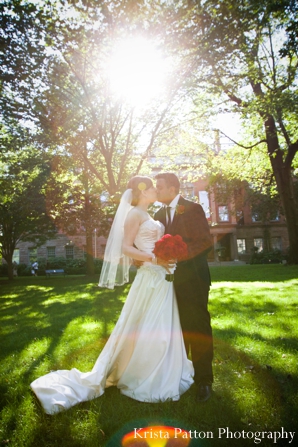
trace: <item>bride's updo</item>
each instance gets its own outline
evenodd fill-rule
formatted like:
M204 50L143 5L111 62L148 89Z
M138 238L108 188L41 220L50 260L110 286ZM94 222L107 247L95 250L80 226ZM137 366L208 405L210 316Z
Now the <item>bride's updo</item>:
M141 191L146 190L153 186L153 182L151 178L146 176L133 176L129 181L127 185L127 189L132 189L132 200L131 204L132 206L136 206L138 204L141 193Z

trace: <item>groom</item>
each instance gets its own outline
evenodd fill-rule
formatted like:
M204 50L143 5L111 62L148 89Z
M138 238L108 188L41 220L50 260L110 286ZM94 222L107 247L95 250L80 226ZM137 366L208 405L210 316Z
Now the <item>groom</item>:
M207 259L207 252L213 247L208 223L203 210L199 204L185 199L179 194L180 186L179 180L175 174L166 172L156 175L157 200L167 205L159 210L153 218L165 224L165 233L181 236L188 247L188 259L177 264L174 277L174 286L178 305L181 324L187 354L191 352L195 373L194 379L197 386L197 401L202 402L207 401L211 395L213 378L212 368L213 350L212 330L210 323L210 315L208 311L208 298L211 281Z

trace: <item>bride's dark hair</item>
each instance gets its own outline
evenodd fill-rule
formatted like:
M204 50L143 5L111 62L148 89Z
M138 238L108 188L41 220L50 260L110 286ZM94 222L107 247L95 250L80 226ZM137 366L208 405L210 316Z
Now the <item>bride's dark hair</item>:
M139 201L140 196L142 190L146 190L153 186L153 182L151 178L146 176L133 176L129 181L127 185L127 189L132 189L132 200L131 204L132 206L136 206Z

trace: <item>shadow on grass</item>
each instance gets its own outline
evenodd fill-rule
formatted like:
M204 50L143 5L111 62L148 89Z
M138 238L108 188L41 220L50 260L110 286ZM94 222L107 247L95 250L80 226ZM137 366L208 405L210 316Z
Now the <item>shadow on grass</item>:
M247 295L236 289L229 290L218 288L211 301L212 311L220 318L229 317L229 327L214 327L215 345L214 371L215 377L213 398L201 405L195 403L196 390L194 385L179 401L153 404L134 401L120 394L118 388L109 388L100 398L79 405L65 412L52 416L45 415L39 403L29 388L30 381L37 376L36 368L54 353L61 340L62 335L72 321L83 316L102 321L99 338L107 337L120 312L129 286L112 291L100 289L87 278L80 277L67 280L38 278L26 281L20 280L4 288L1 331L4 350L1 355L5 359L10 357L10 362L6 361L2 376L2 444L18 447L24 446L37 447L44 446L83 447L120 447L123 435L137 428L155 425L168 425L205 434L205 439L191 439L190 446L202 446L219 447L256 445L252 439L218 438L218 428L229 429L231 433L240 432L278 431L282 428L292 432L298 418L297 376L290 378L281 370L269 369L259 361L258 352L244 353L245 343L239 348L235 347L239 339L246 337L267 344L273 351L286 345L294 353L296 340L291 336L285 341L276 336L268 339L254 328L238 326L244 316L252 321L260 317L260 324L271 324L264 321L264 315L276 314L281 306L269 300L265 302L262 296L247 300ZM45 350L38 358L25 364L19 375L14 377L14 368L21 368L21 364L14 364L14 356L26 349L34 338L39 339L49 338L49 343ZM67 356L78 357L87 355L99 346L99 342L84 342L82 347L68 350L58 367L67 365ZM295 316L295 305L288 305L284 312L282 323L286 326L286 321ZM260 446L272 446L272 440L263 439ZM78 338L84 334L78 332L73 335ZM57 369L50 360L51 369ZM212 437L206 438L208 432L212 433Z
M77 278L68 285L58 279L50 282L46 279L38 278L33 281L16 281L10 285L5 297L5 289L1 313L1 341L2 345L1 354L2 360L12 355L11 361L6 361L6 366L2 372L7 375L14 365L13 358L27 349L31 343L46 339L49 341L46 350L36 358L31 358L30 366L24 373L24 379L30 381L34 379L34 370L48 358L54 358L53 354L60 342L63 335L69 326L75 319L90 317L94 320L100 320L101 325L98 344L103 345L117 319L123 305L122 294L127 295L128 286L124 286L115 291L101 289L87 279ZM62 368L59 362L53 365L52 361L52 368ZM6 390L2 384L2 397ZM73 335L79 337L80 332Z
M138 402L121 395L115 387L107 389L104 395L92 401L80 404L66 412L53 416L45 416L37 402L39 418L45 420L40 428L36 428L32 434L32 446L36 447L40 445L53 446L61 442L61 430L63 426L63 446L91 446L120 447L123 436L137 428L166 425L191 431L196 438L192 438L188 446L218 446L222 447L233 446L250 446L255 445L251 439L232 439L224 435L219 439L219 428L228 429L230 433L241 432L280 431L282 425L285 430L292 431L296 420L294 413L289 420L288 414L284 414L284 398L281 385L271 374L256 363L247 355L233 348L230 344L217 341L215 364L216 380L212 398L204 404L195 404L195 385L176 402L168 402L155 404ZM263 439L261 446L272 446L272 439ZM84 435L79 430L84 424ZM158 444L151 443L153 447ZM88 425L90 429L87 434Z
M273 349L277 348L297 351L298 345L297 338L291 334L291 327L296 320L298 307L295 293L292 294L292 299L287 295L292 291L290 286L285 291L283 296L280 291L264 287L255 289L251 297L247 290L235 287L221 287L211 291L211 296L209 308L213 318L213 333L222 339L228 340L233 343L242 336L248 337L252 340L261 341L269 344ZM261 334L264 332L268 333L267 337Z

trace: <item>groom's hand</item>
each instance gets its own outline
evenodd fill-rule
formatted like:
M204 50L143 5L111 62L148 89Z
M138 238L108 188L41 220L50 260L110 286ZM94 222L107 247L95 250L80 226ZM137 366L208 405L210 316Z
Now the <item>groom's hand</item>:
M133 259L132 263L137 269L141 267L143 265L143 261Z
M175 260L169 260L167 261L160 258L157 258L157 265L163 266L169 274L171 273L171 269L175 266L176 262Z
M167 261L160 258L156 258L156 265L159 265L165 268L168 274L169 272L169 275L172 271L170 270L175 266L176 262L176 260L171 260ZM132 263L137 269L141 267L143 265L143 261L141 261L133 259Z

